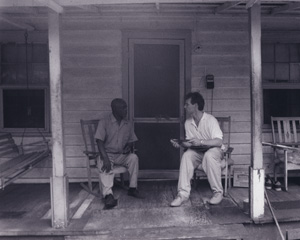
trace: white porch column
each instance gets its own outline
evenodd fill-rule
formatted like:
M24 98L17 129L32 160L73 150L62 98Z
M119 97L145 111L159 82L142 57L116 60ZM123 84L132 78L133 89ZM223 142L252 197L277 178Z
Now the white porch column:
M251 120L252 124L251 141L251 151L250 184L250 211L251 217L254 221L264 216L264 183L265 175L263 167L262 140L262 78L261 55L261 11L260 0L256 1L248 1L255 3L248 9L249 23L250 53L251 61L251 110Z
M52 165L51 190L51 198L52 220L52 227L57 228L65 228L68 224L68 180L66 175L65 162L63 123L62 96L61 60L60 43L60 14L50 11L49 10L48 21L49 31L48 35L49 39L49 52L50 74L51 121L52 131L52 140L53 144L52 151L52 157L53 161Z

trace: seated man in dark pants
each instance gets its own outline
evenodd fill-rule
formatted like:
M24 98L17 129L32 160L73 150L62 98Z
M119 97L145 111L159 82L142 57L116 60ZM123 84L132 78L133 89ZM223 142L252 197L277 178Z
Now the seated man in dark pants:
M131 152L133 145L137 138L134 132L132 123L126 119L127 113L127 103L122 99L116 98L111 103L112 113L100 119L95 135L95 137L100 154L100 159L98 164L100 179L102 186L102 194L105 199L105 208L112 208L116 206L117 202L114 198L112 190L114 179L114 175L111 171L115 165L125 166L128 170L130 178L129 179L129 186L128 195L133 197L142 198L137 189L137 181L139 166L138 158L137 155Z

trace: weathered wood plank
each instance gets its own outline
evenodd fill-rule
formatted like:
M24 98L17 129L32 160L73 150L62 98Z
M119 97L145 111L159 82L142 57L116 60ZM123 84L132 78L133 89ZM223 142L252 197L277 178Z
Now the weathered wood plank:
M215 65L213 66L206 66L208 67L202 66L193 66L192 71L192 76L205 76L206 73L213 73L215 77L215 78L220 77L231 77L235 78L238 76L239 78L248 77L250 69L248 65L244 65L226 66L219 66Z
M221 65L224 66L241 65L245 65L249 64L249 57L248 59L247 55L243 56L233 55L210 55L210 53L209 53L206 55L202 53L200 54L202 55L193 55L193 56L192 60L196 63L195 64L202 66L217 66Z
M226 109L228 109L228 111L236 111L240 110L244 111L246 110L250 110L249 100L245 99L234 100L228 99L221 99L223 100L214 99L213 102L213 110L216 111L220 111Z
M77 80L78 79L93 79L101 77L101 79L111 79L115 78L117 79L121 79L121 66L117 67L111 66L97 66L99 67L94 66L96 67L81 68L83 67L77 68L64 68L64 79L73 79L73 81Z
M104 56L106 55L94 56L86 56L82 55L76 56L72 55L74 56L67 56L63 58L64 67L67 68L87 68L100 67L98 66L105 67L105 66L112 67L117 67L121 65L121 56L111 55Z
M232 76L228 77L218 76L218 78L215 78L215 83L218 87L219 88L232 88L236 87L239 88L250 87L249 76L243 76L237 75L239 76ZM196 76L192 76L192 86L195 87L199 86L200 89L203 90L205 89L206 84L202 77L195 75ZM205 72L201 75L204 76Z
M66 111L65 114L65 125L70 123L74 123L77 125L81 118L82 119L99 119L105 115L106 114L110 112L111 111L99 111L93 110L91 111ZM78 134L81 130L82 129L78 129ZM71 134L74 133L72 130Z
M101 44L102 45L112 45L116 46L115 50L121 50L121 33L120 31L108 30L96 31L80 30L70 31L67 30L63 31L62 36L63 45L68 44L68 42L77 43L84 43L88 45L99 45L100 42Z
M85 111L87 110L92 111L96 110L97 111L103 111L108 112L106 111L111 111L110 102L113 100L109 98L108 99L100 98L80 99L75 98L73 99L66 99L64 102L64 110L69 111Z

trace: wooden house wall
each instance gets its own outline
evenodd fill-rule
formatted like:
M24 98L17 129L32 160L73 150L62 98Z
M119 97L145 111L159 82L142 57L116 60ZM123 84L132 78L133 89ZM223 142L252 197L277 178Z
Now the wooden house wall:
M300 43L300 23L297 18L289 17L291 18L284 17L276 18L276 21L274 21L274 18L264 18L262 24L262 43ZM273 156L273 151L271 147L263 147L263 152L264 166L267 173L273 174L273 163L272 159L274 155ZM262 139L267 142L272 142L272 138L271 127L267 128L263 128L263 132ZM298 173L294 171L288 176L292 176Z
M194 15L189 16L178 13L172 15L154 14L139 15L127 14L123 16L63 16L62 21L62 28L61 32L62 50L64 135L65 139L67 173L71 182L86 178L84 149L79 120L84 119L92 119L97 118L110 111L110 103L113 98L122 96L122 30L135 29L136 31L143 30L190 30L192 38L192 47L200 46L200 50L192 50L191 83L192 91L201 91L206 101L206 111L216 116L232 116L232 132L231 141L234 148L233 158L236 166L248 166L250 162L251 123L250 102L250 68L248 26L248 16L225 16L213 15L197 16L197 21ZM282 33L276 34L277 30L285 31L288 26L299 27L299 23L291 18L283 19L270 18L263 20L262 31L272 31L269 35L282 37ZM37 182L48 181L51 171L51 160L32 170L22 180ZM215 87L213 91L205 88L205 74L213 74L215 78ZM269 163L269 150L265 149L267 159L265 163ZM47 32L42 32L38 37L47 38ZM264 140L269 138L269 131L263 135Z
M206 99L206 111L210 112L212 107L215 116L226 116L231 115L233 120L232 129L232 144L235 149L234 158L237 164L249 164L250 158L250 118L249 63L247 18L228 18L204 17L195 21L194 17L159 17L155 14L151 17L137 17L130 16L119 18L93 19L82 21L78 19L65 19L63 26L63 60L65 136L67 164L70 177L82 177L85 158L82 152L83 148L79 120L97 118L110 110L110 103L113 98L122 96L122 51L121 47L122 37L122 30L132 29L141 30L190 30L192 37L192 46L200 43L200 51L192 51L192 74L191 85L193 91L200 91ZM215 87L214 91L205 89L205 75L209 73L215 75ZM211 97L213 93L213 98L211 107Z

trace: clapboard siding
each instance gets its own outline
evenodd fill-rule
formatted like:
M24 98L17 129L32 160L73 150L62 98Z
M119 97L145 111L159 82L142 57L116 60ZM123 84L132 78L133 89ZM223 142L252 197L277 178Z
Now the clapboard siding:
M216 116L232 116L232 131L231 142L234 149L233 156L236 166L249 166L251 159L251 116L250 99L251 95L250 82L250 67L248 21L247 15L229 15L199 14L195 15L195 9L189 8L182 12L180 6L167 9L161 9L158 13L156 7L142 6L136 7L127 5L123 9L106 6L101 9L101 13L64 15L62 19L61 39L62 43L63 99L64 134L67 172L70 181L78 181L86 178L84 149L79 119L97 119L110 111L110 103L113 98L122 96L122 30L150 31L187 30L191 33L192 44L191 57L191 84L191 90L202 92L206 102L205 110ZM275 17L262 18L262 41L273 41L277 38L281 41L298 41L300 34L300 22L295 18ZM47 181L51 173L51 161L47 161L45 165L40 165L24 177L23 181ZM6 42L13 41L24 42L23 30L18 32L9 32L0 35L0 42ZM29 34L29 41L42 42L47 42L47 31L35 31ZM264 164L267 172L272 169L272 152L270 148L264 147ZM213 74L215 78L215 87L213 91L205 88L205 74ZM263 140L271 141L270 131L263 134ZM200 50L193 52L193 46L200 46ZM294 31L281 33L288 28ZM41 19L41 26L45 24L45 19Z
M11 42L20 43L24 43L24 31L4 31L6 32L1 32L0 37L0 42L3 43ZM28 42L43 43L49 42L48 41L47 31L34 31L29 33L28 36Z
M214 44L209 42L202 47L200 53L197 55L193 55L193 58L197 57L201 58L202 55L215 56L215 55L220 56L224 56L222 57L229 56L236 56L241 57L245 56L248 57L249 51L249 47L246 43L242 44L229 44L225 45L221 44Z
M64 110L67 111L83 111L87 109L90 109L91 111L95 110L100 111L109 111L111 110L110 105L112 98L110 99L89 98L88 98L86 99L66 99L64 102Z
M239 21L231 18L228 23L222 19L202 19L197 23L196 30L193 21L185 18L182 22L169 17L150 19L133 19L127 16L120 22L116 19L89 21L80 22L73 19L64 23L65 32L63 38L66 46L64 68L65 92L65 127L67 167L72 168L79 168L84 167L85 161L81 134L76 123L80 119L89 119L98 117L103 113L111 110L109 104L112 98L121 96L122 84L121 62L122 52L120 48L122 29L192 29L192 44L201 42L201 53L192 52L192 76L191 85L193 90L202 92L205 98L207 111L211 109L211 98L210 90L206 90L203 76L208 73L215 74L215 84L213 104L213 113L217 116L232 116L232 145L235 149L234 153L235 163L242 165L250 165L250 124L249 55L247 22L244 18ZM107 28L113 29L107 32ZM68 174L74 174L73 170Z
M69 123L75 123L79 129L77 129L81 131L80 126L80 119L98 119L102 118L105 114L109 112L110 111L105 112L103 111L95 110L93 111L64 111L64 124L65 128L68 127ZM72 130L70 131L71 135L73 132L71 132Z
M293 20L290 18L281 18L280 21L271 21L274 19L265 18L262 22L262 43L300 43L300 25L299 21ZM273 158L273 148L265 146L263 148L263 156L264 166L267 173L273 173L273 165L274 167ZM263 129L262 140L268 142L272 142L272 135L270 129ZM286 31L288 27L289 31Z

